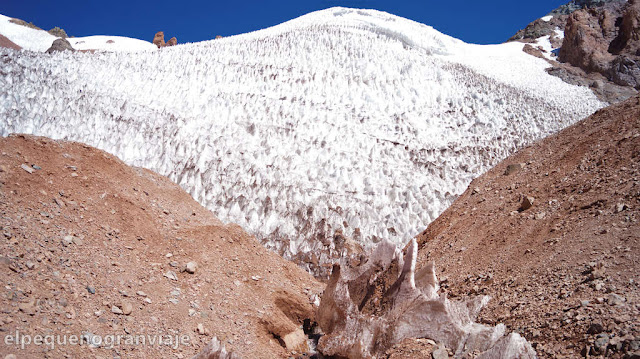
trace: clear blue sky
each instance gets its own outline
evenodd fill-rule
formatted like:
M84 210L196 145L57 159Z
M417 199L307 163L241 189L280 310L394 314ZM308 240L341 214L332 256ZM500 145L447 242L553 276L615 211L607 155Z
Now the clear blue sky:
M0 0L0 13L32 22L46 30L58 25L65 29L69 35L81 36L96 35L117 35L133 37L151 41L156 31L164 31L166 39L176 36L180 43L212 39L217 35L227 36L256 30L278 24L312 11L338 6L379 9L432 26L440 31L468 42L485 44L503 42L534 19L541 17L568 0L540 0L528 1L504 0L486 1L460 0L456 1L406 0L385 1L379 0L292 0L198 1L186 0L180 1L90 0Z

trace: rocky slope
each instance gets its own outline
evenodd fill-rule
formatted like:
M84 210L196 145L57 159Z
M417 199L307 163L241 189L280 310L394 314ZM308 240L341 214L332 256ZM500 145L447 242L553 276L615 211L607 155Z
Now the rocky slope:
M267 358L284 357L307 350L301 321L313 318L313 301L323 288L310 275L261 246L259 242L235 225L224 225L176 185L165 178L145 169L129 167L113 156L82 144L27 136L0 137L0 270L2 274L0 294L0 336L30 335L56 335L55 345L0 345L0 358L13 353L18 357L73 358L86 357L107 358L190 358L215 335L230 350L246 358ZM189 345L129 345L126 335L172 336L187 336ZM97 345L60 345L64 335L89 338ZM110 336L122 335L122 345L108 345Z
M512 37L510 41L515 40L532 43L533 47L526 48L531 54L548 59L554 67L548 71L570 83L588 86L602 99L612 103L621 101L633 95L640 87L640 59L638 51L640 47L640 2L632 0L589 0L587 1L573 1L554 10L547 16L536 20ZM551 46L544 46L545 42Z
M442 287L453 297L474 293L488 295L494 298L480 314L481 321L488 324L505 323L509 329L519 332L533 344L539 356L546 358L607 355L611 357L637 357L640 343L640 266L640 102L640 95L625 102L597 112L592 116L558 133L521 150L472 182L466 192L419 236L418 270L435 260Z

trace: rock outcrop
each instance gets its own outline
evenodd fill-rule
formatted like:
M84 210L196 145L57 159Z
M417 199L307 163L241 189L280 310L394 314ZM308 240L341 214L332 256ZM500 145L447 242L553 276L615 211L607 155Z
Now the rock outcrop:
M53 41L52 46L45 52L50 54L55 52L66 51L75 51L75 50L69 42L69 41L63 38L60 38Z
M177 45L177 39L176 37L172 37L168 42L165 42L164 37L164 31L160 31L156 33L152 42L159 48Z
M568 18L565 30L565 38L559 53L560 61L567 62L588 72L596 72L600 73L616 84L640 89L640 57L638 51L640 47L640 1L630 0L620 16L606 8L574 11Z
M504 324L491 327L473 322L488 299L485 295L464 301L452 301L444 294L440 294L434 264L429 264L416 273L417 242L413 239L407 249L406 258L391 242L383 241L367 257L366 262L352 268L343 260L341 264L335 266L322 298L317 316L318 323L325 334L319 339L318 348L323 355L353 358L374 358L383 355L396 344L410 338L429 338L451 349L457 357L474 352L480 358L535 358L535 350L518 334L505 335Z
M154 44L159 48L163 47L165 46L164 33L165 32L159 31L154 36L154 38L152 42Z
M554 10L545 19L538 19L531 23L524 29L517 32L509 41L519 41L527 43L535 42L547 36L557 56L557 62L552 55L545 58L554 66L548 72L572 84L587 86L602 100L611 103L622 101L635 94L640 87L639 18L640 10L638 1L614 0L575 0ZM534 56L544 58L543 54L534 46L525 46L524 51Z
M62 38L67 38L68 36L65 30L57 26L53 28L49 30L48 29L48 33L54 36Z
M176 37L172 37L165 45L166 47L171 46L177 45L177 39Z

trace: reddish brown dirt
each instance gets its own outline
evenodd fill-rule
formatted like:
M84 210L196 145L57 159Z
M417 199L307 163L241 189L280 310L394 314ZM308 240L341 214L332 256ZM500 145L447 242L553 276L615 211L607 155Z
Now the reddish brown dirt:
M21 50L21 47L10 40L6 37L4 35L0 34L0 47L10 48L13 49L17 50Z
M465 296L471 293L490 295L493 299L480 315L481 321L491 324L506 323L508 330L521 333L532 343L541 358L578 357L583 352L598 356L594 343L598 334L605 333L610 337L608 356L619 357L640 339L640 225L640 97L636 96L623 103L599 111L583 121L518 152L472 182L466 192L419 236L419 266L435 260L443 286L450 296ZM519 212L524 195L535 198L532 208ZM504 174L508 165L523 163L524 167L509 175Z
M0 293L0 335L3 340L17 331L22 335L81 335L87 331L96 335L157 334L190 336L191 345L177 348L156 345L138 346L127 345L123 337L121 345L112 348L71 345L55 345L55 349L49 350L47 345L27 345L24 350L15 345L0 344L0 358L13 353L19 358L188 358L195 354L215 335L230 349L246 358L271 358L292 356L265 327L265 318L277 318L293 328L300 327L299 320L313 316L310 298L322 291L322 285L296 266L264 248L237 226L222 224L171 181L148 170L129 167L112 155L81 144L28 136L12 136L0 139L0 270L2 274ZM131 303L131 315L113 314L112 306ZM190 260L198 263L194 274L181 271ZM176 272L177 281L163 276L169 271ZM37 165L32 174L20 167ZM66 236L73 236L73 243L63 243ZM202 324L205 334L197 333L198 324Z

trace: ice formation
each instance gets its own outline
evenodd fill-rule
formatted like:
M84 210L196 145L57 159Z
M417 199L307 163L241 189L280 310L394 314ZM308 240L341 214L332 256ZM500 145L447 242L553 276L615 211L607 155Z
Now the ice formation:
M317 320L325 335L320 338L318 349L325 355L353 358L367 358L380 357L390 348L408 338L430 338L453 350L456 358L472 353L479 358L536 358L535 352L529 343L516 332L505 336L505 326L501 324L494 328L473 322L480 310L488 301L488 297L482 296L462 302L450 301L445 294L438 294L438 283L433 262L416 272L417 244L413 238L408 246L406 260L393 243L382 241L363 263L353 267L347 264L347 259L343 259L341 265L335 265L318 309Z
M21 132L84 142L117 155L131 165L148 167L174 180L223 221L238 223L278 252L316 267L332 262L341 255L331 239L337 230L368 248L383 238L402 245L438 216L474 178L518 148L569 125L603 106L587 88L574 87L544 72L549 63L523 53L521 43L484 46L467 44L441 33L428 26L379 11L333 8L303 16L272 28L233 37L139 53L60 53L55 55L0 49L0 135Z
M190 359L240 359L240 357L234 353L227 352L225 346L214 336L206 347L199 353Z

